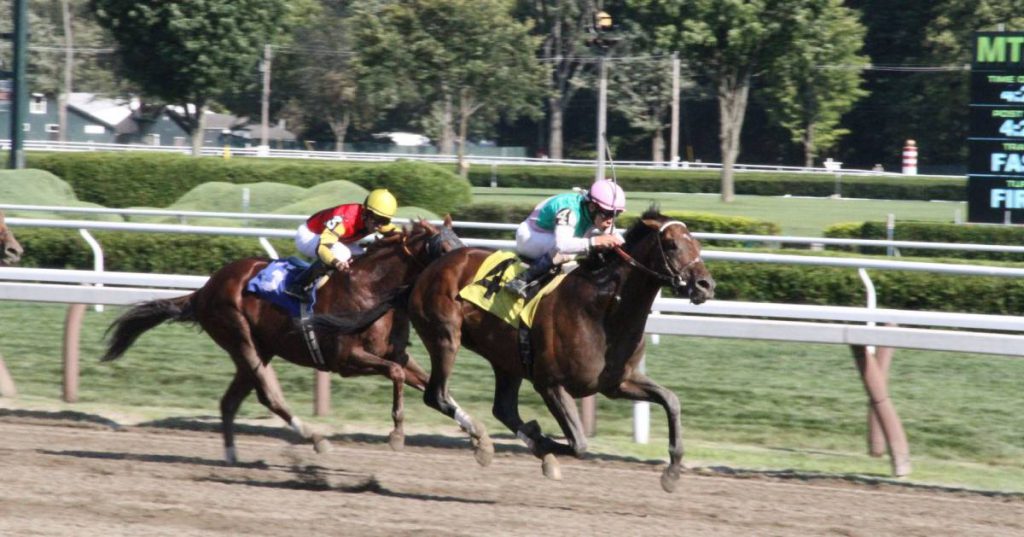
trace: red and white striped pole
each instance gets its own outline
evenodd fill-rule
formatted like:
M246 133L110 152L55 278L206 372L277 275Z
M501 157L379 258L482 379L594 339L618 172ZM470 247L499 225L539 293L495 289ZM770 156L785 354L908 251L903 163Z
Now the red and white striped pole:
M902 152L902 173L905 175L917 175L918 148L917 148L915 140L909 139L911 140L907 140Z

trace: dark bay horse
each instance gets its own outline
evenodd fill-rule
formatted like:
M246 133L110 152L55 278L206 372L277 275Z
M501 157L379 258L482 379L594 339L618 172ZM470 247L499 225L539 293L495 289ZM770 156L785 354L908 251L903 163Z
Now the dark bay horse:
M659 289L667 283L698 305L713 296L715 284L700 256L701 246L683 223L665 217L652 207L627 231L622 249L598 255L611 257L606 263L592 254L540 303L529 336L533 364L524 366L517 343L517 329L458 297L459 290L471 283L479 266L491 252L479 249L464 249L447 255L426 269L414 286L409 306L410 318L431 356L431 375L424 396L425 403L454 419L470 435L478 463L488 465L493 457L493 445L483 426L457 405L447 389L460 344L490 361L495 375L494 416L520 438L543 463L544 475L558 480L561 474L555 455L583 456L587 445L574 399L602 392L606 397L655 402L664 407L668 415L670 462L660 480L665 491L673 491L679 478L683 453L679 402L677 396L636 369L644 351L644 326ZM529 379L559 424L569 444L558 442L543 434L535 420L524 424L518 412L518 391L523 379Z
M0 211L0 247L3 251L0 251L0 266L9 266L17 264L20 260L23 253L23 249L11 230L6 226L4 214Z
M266 259L252 258L232 262L215 272L201 289L179 298L140 303L122 315L107 329L110 337L103 361L119 358L142 333L166 321L196 323L232 358L237 371L220 403L226 461L236 463L233 429L234 418L244 398L255 389L259 401L322 452L330 446L326 439L313 431L289 411L270 360L276 355L301 366L314 367L302 335L291 318L282 310L244 290L248 281L268 264ZM364 254L354 259L349 270L334 275L317 291L316 314L328 314L343 322L347 314L355 320L352 326L340 326L331 338L318 333L318 341L327 366L343 377L381 373L393 382L393 429L388 441L395 450L403 447L403 382L422 390L427 382L426 372L406 353L410 329L404 308L391 308L401 289L408 288L429 263L446 252L464 246L452 230L449 217L439 229L422 220L401 231L379 239L368 246Z

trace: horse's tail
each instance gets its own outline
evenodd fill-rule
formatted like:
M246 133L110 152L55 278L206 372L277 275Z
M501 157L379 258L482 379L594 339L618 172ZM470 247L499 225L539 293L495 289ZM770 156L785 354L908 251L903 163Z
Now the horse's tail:
M171 299L160 299L137 304L119 317L107 328L104 337L108 339L106 352L100 361L110 361L118 358L124 354L140 335L166 321L177 322L196 322L193 304L194 293Z
M391 291L384 296L381 301L368 310L335 314L326 314L314 315L311 319L314 328L318 333L329 336L349 335L361 332L370 326L389 311L397 307L404 308L407 304L413 286L403 286Z

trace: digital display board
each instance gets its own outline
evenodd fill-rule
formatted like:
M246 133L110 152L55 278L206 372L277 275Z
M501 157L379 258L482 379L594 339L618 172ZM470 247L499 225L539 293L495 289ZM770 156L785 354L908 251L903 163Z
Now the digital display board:
M1002 223L1008 220L1013 223L1024 223L1024 32L977 32L974 36L971 78L970 121L968 140L969 151L968 172L968 220L972 222Z

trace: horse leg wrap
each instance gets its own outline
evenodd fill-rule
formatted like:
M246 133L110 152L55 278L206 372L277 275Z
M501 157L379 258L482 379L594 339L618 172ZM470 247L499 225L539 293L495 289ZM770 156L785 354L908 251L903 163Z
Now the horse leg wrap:
M456 408L454 415L454 418L459 424L462 429L471 435L476 435L475 428L469 415L460 408Z
M301 436L305 437L304 429L304 425L300 419L296 416L293 416L289 424L291 428L295 431Z

